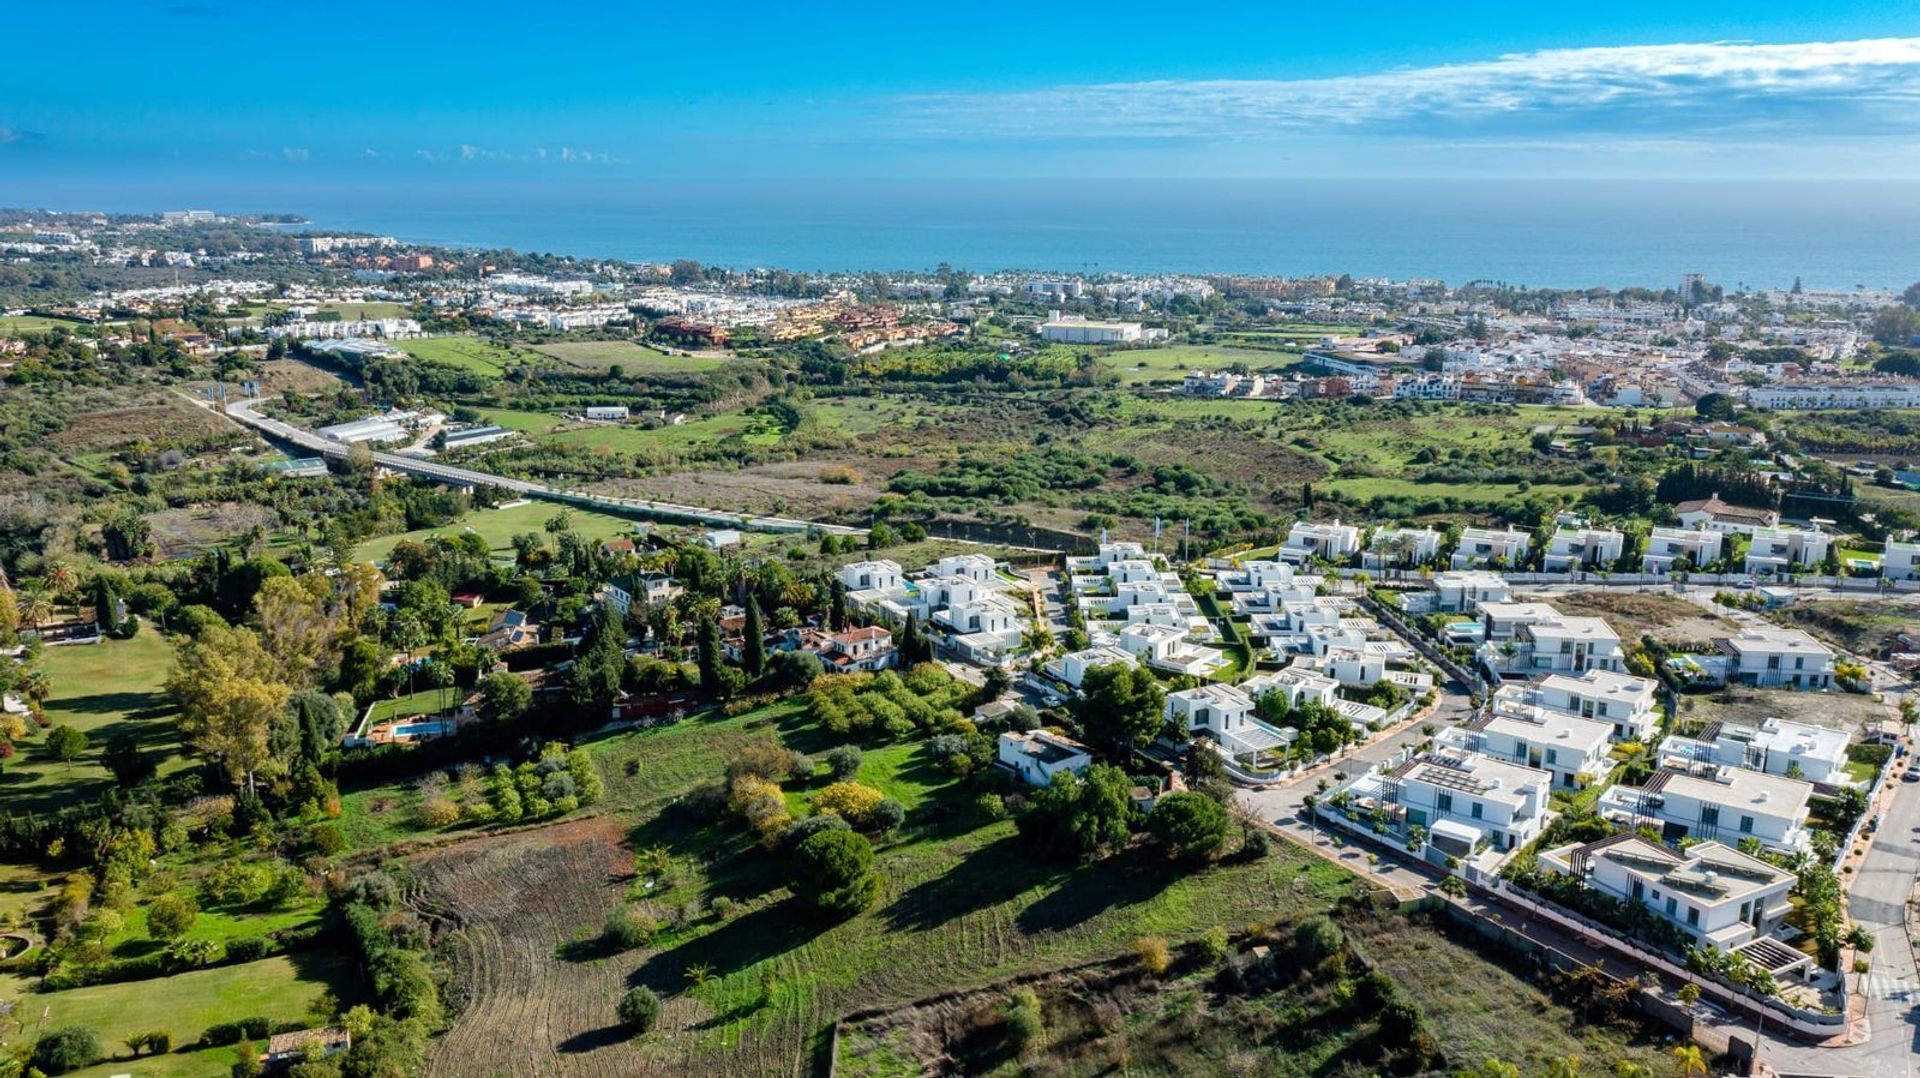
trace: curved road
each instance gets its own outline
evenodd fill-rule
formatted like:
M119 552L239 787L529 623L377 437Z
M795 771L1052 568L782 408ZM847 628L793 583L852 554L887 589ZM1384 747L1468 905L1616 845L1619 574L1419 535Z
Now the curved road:
M819 523L793 518L733 513L700 507L637 499L623 499L570 490L396 454L375 452L372 457L377 465L395 471L461 485L493 487L514 493L590 508L628 512L719 527L771 532L803 532L811 530L843 535L865 536L866 528ZM345 459L348 446L256 412L249 400L227 401L223 414L266 435L331 459ZM195 401L203 407L211 407L206 401Z

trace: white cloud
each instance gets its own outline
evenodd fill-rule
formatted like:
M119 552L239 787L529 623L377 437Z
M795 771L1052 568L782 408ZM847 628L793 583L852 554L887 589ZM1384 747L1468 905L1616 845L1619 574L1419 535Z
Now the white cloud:
M304 162L310 159L311 155L310 150L306 148L282 147L281 154L283 158L288 161Z
M1773 45L1717 43L1562 49L1507 55L1488 61L1299 80L1172 80L1067 86L1002 93L924 95L895 99L911 131L924 136L993 136L1106 139L1241 139L1317 133L1493 137L1622 134L1713 141L1763 132L1827 137L1920 130L1920 37Z

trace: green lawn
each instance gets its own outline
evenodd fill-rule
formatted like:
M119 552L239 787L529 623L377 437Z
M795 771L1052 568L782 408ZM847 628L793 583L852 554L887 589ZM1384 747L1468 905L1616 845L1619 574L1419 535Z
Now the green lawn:
M46 1030L77 1023L98 1029L111 1061L70 1073L91 1078L124 1074L142 1078L197 1078L226 1073L235 1056L231 1046L189 1051L179 1047L170 1055L129 1060L122 1039L144 1031L167 1030L177 1046L192 1044L209 1025L256 1016L279 1022L309 1021L309 1011L324 992L343 1002L357 998L359 976L344 956L326 949L239 965L184 973L158 981L130 982L49 993L15 994L0 977L0 993L17 999L36 1022L43 1008L47 1010Z
M148 625L130 640L46 648L41 661L53 686L44 711L50 723L70 725L88 734L90 748L69 766L45 752L45 732L33 727L19 754L0 773L0 802L13 811L41 811L100 795L111 786L110 774L97 762L104 744L119 733L131 733L144 750L160 758L163 773L186 768L171 704L166 698L162 686L171 668L173 649L166 637Z
M32 315L0 316L0 337L13 337L28 334L35 334L62 327L73 331L90 324L69 320Z
M503 508L476 510L454 524L370 539L356 548L354 556L357 561L379 562L402 540L422 541L433 535L470 532L480 535L495 552L511 553L511 536L527 532L543 533L544 523L562 511L569 513L574 531L595 541L634 533L635 521L623 517L579 509L542 501L532 501Z
M344 321L355 321L409 317L412 308L407 304L389 301L366 301L357 303L333 303L319 309L319 314L335 313Z
M510 366L523 362L530 357L525 354L501 347L477 337L455 336L406 340L395 342L406 352L417 359L457 367L488 376L499 376Z
M615 364L621 365L629 374L653 372L698 372L718 369L728 362L722 357L673 355L627 340L605 341L561 342L536 346L535 351L574 367L603 370Z
M1160 348L1113 351L1101 360L1120 374L1123 384L1131 385L1155 382L1178 384L1187 373L1199 369L1220 369L1239 363L1256 372L1286 370L1299 362L1299 354L1270 350L1239 348L1223 345L1174 345Z

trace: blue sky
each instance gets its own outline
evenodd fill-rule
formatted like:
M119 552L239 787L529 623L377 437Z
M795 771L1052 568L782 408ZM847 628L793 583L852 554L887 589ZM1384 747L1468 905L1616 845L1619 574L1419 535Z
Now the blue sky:
M736 4L309 3L192 1L154 4L19 4L10 12L8 61L0 69L0 203L116 202L119 193L205 183L264 190L419 181L455 186L602 181L807 178L1516 176L1920 179L1920 3L1762 5L1698 0L1589 4L1213 3Z

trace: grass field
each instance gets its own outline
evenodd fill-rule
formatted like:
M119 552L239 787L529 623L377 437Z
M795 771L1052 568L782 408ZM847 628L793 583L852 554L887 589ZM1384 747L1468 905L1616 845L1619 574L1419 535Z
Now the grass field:
M600 540L633 533L636 522L626 518L540 501L529 502L496 509L475 510L455 524L370 539L355 549L354 556L357 561L380 562L402 540L422 541L432 536L471 532L480 535L495 552L510 552L512 535L528 532L542 532L547 521L563 511L570 515L572 529L587 538Z
M72 331L89 324L69 320L32 315L0 316L0 338L42 333L52 329L64 327Z
M388 301L365 301L356 303L336 303L320 308L320 314L335 313L344 321L355 321L377 319L402 318L410 315L412 307L403 303Z
M585 369L604 370L615 364L621 365L629 374L653 372L697 372L711 370L724 366L727 361L721 357L672 355L628 340L562 342L536 346L535 351L571 366Z
M552 414L506 409L483 409L486 422L525 432L541 442L621 453L678 449L716 443L735 436L750 444L776 444L783 432L767 417L738 414L689 419L677 425L650 428L613 424L569 425Z
M1123 384L1167 383L1178 384L1188 372L1198 369L1219 369L1239 363L1256 372L1278 372L1294 366L1300 360L1297 354L1261 349L1236 348L1224 345L1174 345L1161 348L1115 351L1103 357L1103 362L1119 373Z
M67 724L85 732L91 747L69 766L45 752L45 732L34 728L22 750L0 774L0 803L14 811L42 811L102 794L113 783L109 774L97 761L106 741L121 733L130 733L147 753L160 757L163 774L189 766L182 755L172 709L161 688L172 664L173 647L163 635L149 627L129 640L46 648L42 663L53 686L44 711L52 725Z
M504 348L477 337L457 336L403 340L396 343L408 354L418 359L460 368L484 375L498 377L509 367L527 361L527 354Z
M0 976L0 996L20 999L34 1020L47 1008L46 1030L76 1024L98 1029L111 1060L70 1074L94 1078L123 1074L139 1078L198 1078L227 1072L234 1059L233 1047L179 1049L168 1055L128 1060L122 1038L153 1030L169 1030L176 1045L192 1044L209 1025L256 1016L275 1022L306 1021L315 1002L328 992L337 1001L350 1002L358 997L359 976L343 956L323 950L171 976L162 982L131 982L48 993L23 994Z

